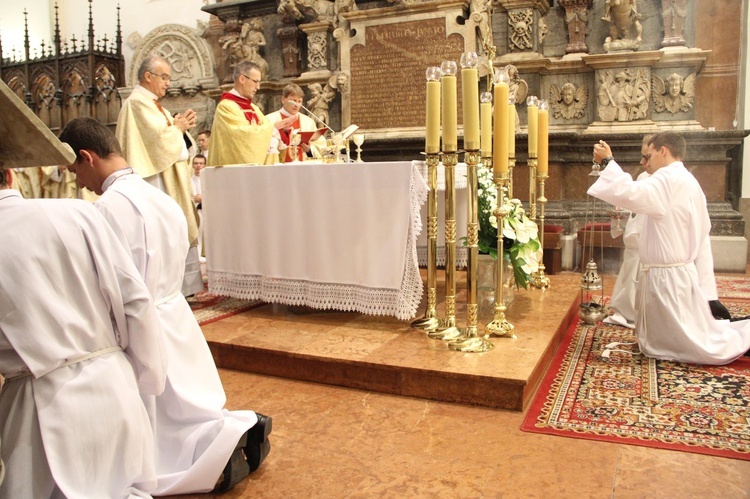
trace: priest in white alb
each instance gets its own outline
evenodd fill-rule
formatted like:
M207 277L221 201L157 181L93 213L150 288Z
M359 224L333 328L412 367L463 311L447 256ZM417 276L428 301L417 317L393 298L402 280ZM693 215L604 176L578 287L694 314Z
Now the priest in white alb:
M750 321L715 320L709 305L710 298L700 280L707 274L697 268L705 263L710 247L709 233L711 226L704 194L698 182L682 163L686 148L684 139L679 134L664 132L651 137L647 151L651 177L636 181L614 161L609 146L602 140L594 146L594 161L601 163L603 169L597 181L588 190L589 194L609 203L629 210L644 218L638 246L642 267L637 288L635 329L640 351L647 356L659 359L700 364L721 365L731 362L750 350Z
M185 273L182 289L183 294L189 296L204 289L197 247L198 232L197 215L192 199L191 170L189 163L189 148L194 146L193 140L187 131L195 125L196 113L190 109L174 116L160 104L159 100L165 96L171 81L171 69L168 61L152 55L143 61L138 70L139 84L135 86L131 94L123 103L118 118L116 133L126 159L140 176L172 197L182 210L187 222L190 249L185 264Z

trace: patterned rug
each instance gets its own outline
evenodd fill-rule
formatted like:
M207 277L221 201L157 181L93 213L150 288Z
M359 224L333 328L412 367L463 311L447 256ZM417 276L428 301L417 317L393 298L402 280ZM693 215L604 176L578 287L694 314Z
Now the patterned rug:
M715 278L717 284L718 294L722 299L750 299L750 278L743 276L716 276Z
M200 292L187 299L187 300L197 320L201 326L232 316L263 304L261 300L245 300L215 295L205 292Z
M750 357L744 357L727 366L701 366L647 359L643 356L613 352L608 360L601 357L604 346L612 342L636 342L634 331L622 327L604 324L588 325L575 322L567 333L526 416L521 429L525 431L628 444L656 447L746 460L750 460ZM750 301L725 299L720 298L733 315L750 315ZM637 351L637 345L618 347Z

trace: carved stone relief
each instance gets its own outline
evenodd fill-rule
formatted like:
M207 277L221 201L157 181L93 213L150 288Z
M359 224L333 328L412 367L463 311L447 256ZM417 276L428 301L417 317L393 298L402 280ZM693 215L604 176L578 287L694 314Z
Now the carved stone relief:
M299 42L299 29L294 25L287 25L278 29L276 33L281 43L283 59L283 77L289 77L299 76L301 70L301 52Z
M308 33L307 41L308 69L310 70L327 69L327 29L323 31L316 31Z
M687 15L687 0L662 0L662 15L664 31L664 38L662 42L662 46L682 46L686 45L686 41L684 37L684 30L683 30L685 19Z
M597 93L598 99L598 113L601 120L607 122L628 122L646 118L649 105L650 93L648 70L644 68L626 69L614 71L609 70L601 71L599 75L599 84Z
M331 76L325 84L321 83L313 83L308 86L311 93L311 98L306 102L307 106L319 120L327 125L330 124L329 106L332 101L336 97L337 91L343 95L349 93L349 76L342 71Z
M509 26L508 33L508 45L509 51L523 51L533 48L533 11L531 8L508 11L508 22Z
M588 48L585 41L585 38L588 31L587 25L588 21L588 6L591 0L559 0L559 4L565 9L564 21L568 30L568 43L566 47L566 53L588 53Z
M571 120L581 118L584 116L588 100L588 90L586 86L582 85L576 85L570 82L566 82L560 88L555 84L551 85L549 99L553 117L565 120Z
M609 23L609 36L606 38L603 46L606 51L638 50L642 41L643 28L640 22L642 16L637 9L637 0L605 0L605 11L601 21Z
M664 80L658 76L653 76L652 81L654 108L655 112L668 112L674 114L681 112L688 112L693 108L693 104L695 97L695 83L696 75L693 73L684 78L679 73L673 73Z

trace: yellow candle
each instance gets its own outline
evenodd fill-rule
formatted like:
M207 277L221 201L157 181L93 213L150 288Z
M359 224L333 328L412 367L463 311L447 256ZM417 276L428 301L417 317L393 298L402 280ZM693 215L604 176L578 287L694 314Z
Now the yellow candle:
M444 74L441 79L442 101L442 128L443 152L453 152L457 151L457 103L456 76Z
M509 102L508 107L508 115L509 149L509 156L515 157L515 150L516 128L516 119L517 117L515 104L513 102Z
M529 156L536 156L538 152L537 144L538 140L538 109L536 105L531 105L527 107L528 121L528 152Z
M538 112L538 138L537 142L538 154L538 163L537 170L539 175L548 175L549 155L549 138L548 134L549 120L549 111L545 108L540 108Z
M441 84L439 80L437 81L427 81L426 122L425 152L429 154L439 153L440 148L440 110Z
M509 86L503 82L495 83L494 90L494 100L495 104L494 115L494 119L496 126L494 136L495 141L494 146L493 166L495 175L508 172L508 153L509 135L507 131L508 119L508 109L507 105L509 94Z
M492 156L493 147L492 142L492 102L488 101L480 103L481 134L480 138L481 146L481 156L484 158Z
M480 150L479 124L479 107L478 84L478 76L477 67L462 68L462 98L463 116L464 138L464 149L469 150Z

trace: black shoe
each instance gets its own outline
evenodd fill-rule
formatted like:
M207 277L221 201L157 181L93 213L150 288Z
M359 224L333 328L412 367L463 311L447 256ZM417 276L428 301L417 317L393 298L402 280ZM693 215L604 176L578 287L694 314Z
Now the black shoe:
M269 436L272 430L272 418L261 414L257 414L258 422L246 433L247 443L244 449L247 462L251 473L258 469L261 464L269 454L271 446Z
M731 320L732 318L730 313L726 307L718 300L709 301L709 304L713 317L718 320Z
M233 452L231 457L224 469L215 491L220 492L225 492L231 489L238 483L248 476L251 471L241 446L238 446ZM244 443L244 436L240 443Z

